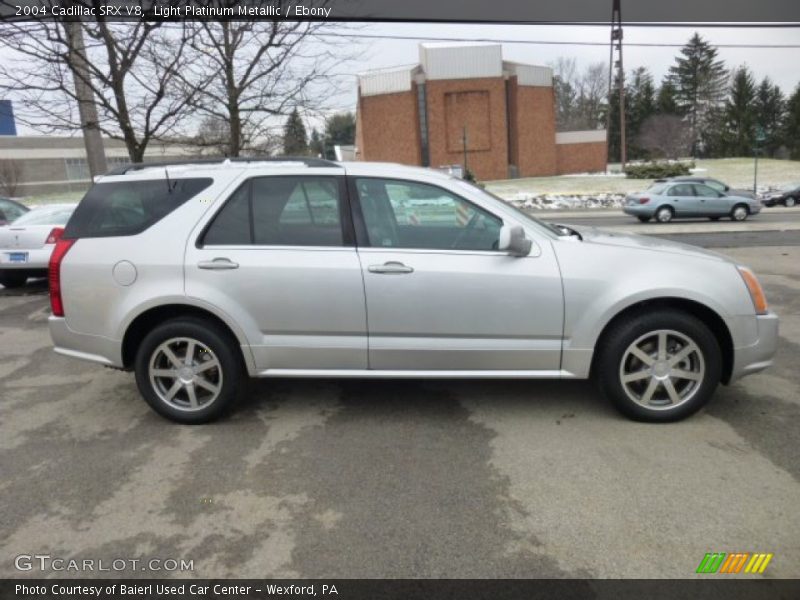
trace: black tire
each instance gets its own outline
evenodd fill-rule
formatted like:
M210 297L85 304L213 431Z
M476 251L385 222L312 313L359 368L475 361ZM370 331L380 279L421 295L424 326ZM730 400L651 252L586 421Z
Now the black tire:
M797 202L795 198L790 196L790 197L785 198L784 203L785 207L793 207L795 206Z
M664 309L651 312L640 312L619 320L611 325L598 344L597 355L593 368L593 375L602 393L623 414L633 420L651 422L669 422L681 420L697 412L708 402L721 379L722 365L719 343L707 326L693 315L677 310ZM648 334L661 330L675 332L694 342L700 354L699 358L694 354L677 365L684 372L692 370L692 366L683 364L692 360L702 377L700 381L690 381L684 378L667 378L677 394L687 393L685 399L673 405L668 399L668 389L656 376L657 362L649 370L643 362L632 370L649 373L644 379L628 384L629 388L638 386L641 391L640 402L652 383L655 387L651 395L653 403L646 406L630 397L622 381L622 370L637 359L628 353L629 348L636 342L642 339L648 340ZM672 340L681 340L675 335Z
M716 216L708 218L712 221L719 221L720 219L720 217Z
M643 223L646 223L650 221L650 217L641 216L637 216L638 220Z
M673 220L674 215L674 211L671 207L667 206L662 206L657 209L654 215L656 222L661 223L668 223Z
M198 424L214 421L230 411L246 387L247 375L237 340L225 329L211 321L193 317L186 317L167 321L157 326L144 337L137 351L135 362L135 379L140 392L149 405L159 414L173 421L186 424ZM158 350L162 345L177 338L190 339L197 343L195 357L199 352L198 367L204 363L203 358L216 359L218 366L203 371L203 378L215 384L219 391L205 404L200 404L195 408L188 406L178 407L179 402L191 402L187 385L179 388L171 403L160 396L156 386L162 386L161 394L171 381L178 385L178 380L170 378L156 378L151 381L150 372L150 362L165 358L166 354ZM193 393L199 401L201 394L214 394L192 383ZM174 355L183 358L177 350ZM200 376L195 373L194 380Z
M26 283L28 278L26 274L22 273L16 273L7 271L0 273L0 284L9 289L23 287Z
M745 221L748 217L750 213L749 208L744 204L737 204L731 209L730 218L734 221L741 222Z

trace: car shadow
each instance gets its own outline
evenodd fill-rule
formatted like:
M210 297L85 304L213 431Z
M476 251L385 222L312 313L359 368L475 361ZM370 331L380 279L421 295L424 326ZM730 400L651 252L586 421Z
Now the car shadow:
M17 288L6 288L0 285L0 297L16 297L23 296L46 295L48 292L48 280L45 278L36 278L34 279L29 279L25 285Z

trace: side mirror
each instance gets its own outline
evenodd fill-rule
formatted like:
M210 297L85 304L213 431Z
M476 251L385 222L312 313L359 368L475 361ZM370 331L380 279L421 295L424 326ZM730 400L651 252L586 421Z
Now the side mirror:
M498 245L498 250L507 252L510 255L519 257L526 256L530 253L532 245L532 241L526 238L523 228L518 225L513 226L503 225L500 231Z

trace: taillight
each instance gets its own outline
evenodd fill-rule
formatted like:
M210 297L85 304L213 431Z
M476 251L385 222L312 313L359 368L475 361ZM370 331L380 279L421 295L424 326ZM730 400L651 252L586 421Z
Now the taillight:
M52 229L46 241L46 244L55 244L62 236L64 232L64 228L57 227Z
M646 204L651 200L647 197L642 197L640 198L639 199L639 204L642 205Z
M52 314L58 317L64 317L64 312L61 291L61 278L60 269L62 260L76 240L72 239L64 239L58 238L50 257L48 273L49 283L49 291Z

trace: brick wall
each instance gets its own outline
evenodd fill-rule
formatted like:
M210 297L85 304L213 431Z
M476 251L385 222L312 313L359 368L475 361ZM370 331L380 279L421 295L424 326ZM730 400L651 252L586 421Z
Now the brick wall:
M510 85L510 93L515 99L516 114L510 124L512 130L516 130L516 163L518 175L522 177L528 177L552 175L556 172L557 164L555 137L556 132L555 117L555 101L553 88L541 86L522 86L516 84L516 78L512 78Z
M557 174L581 173L586 172L601 172L606 170L607 151L606 142L590 142L586 143L556 144L557 166Z
M421 165L421 146L419 136L419 123L415 85L411 91L378 95L362 96L359 102L359 134L361 139L359 147L359 159L367 161L386 161L412 165Z

